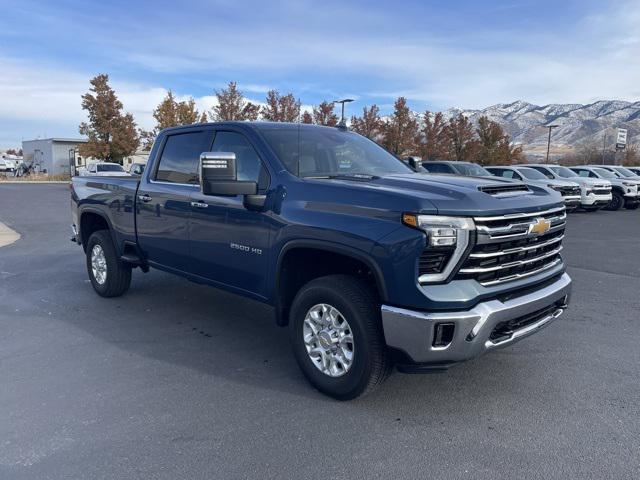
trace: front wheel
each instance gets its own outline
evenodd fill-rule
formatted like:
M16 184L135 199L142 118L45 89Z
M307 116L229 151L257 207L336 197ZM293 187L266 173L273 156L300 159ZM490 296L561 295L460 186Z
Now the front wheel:
M303 373L313 386L323 393L339 400L349 400L371 392L386 379L391 367L387 354L381 327L379 303L372 289L361 279L345 275L333 275L312 280L300 290L293 301L289 323L291 342L296 359Z
M622 194L616 191L612 192L612 200L606 208L608 210L615 211L619 210L623 207L625 202L624 198Z
M105 230L100 230L93 233L88 240L86 250L86 261L88 273L94 290L101 296L106 297L113 297L120 296L128 290L131 280L131 266L124 263L118 257L110 235L109 231Z

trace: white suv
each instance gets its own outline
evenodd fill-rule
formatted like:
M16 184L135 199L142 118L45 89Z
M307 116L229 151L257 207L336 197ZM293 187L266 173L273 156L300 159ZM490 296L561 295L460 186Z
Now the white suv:
M552 164L528 164L524 166L536 169L550 179L568 180L577 183L580 187L581 192L580 205L584 210L593 211L600 209L610 204L612 200L612 188L611 183L607 180L596 178L583 177L566 167Z

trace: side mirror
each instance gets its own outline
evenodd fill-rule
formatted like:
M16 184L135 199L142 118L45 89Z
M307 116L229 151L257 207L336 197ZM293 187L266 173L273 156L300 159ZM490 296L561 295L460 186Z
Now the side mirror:
M229 196L240 195L257 195L258 186L256 182L246 181L237 181L236 157L234 152L205 152L200 155L200 182L201 190L204 195L219 196L225 195Z
M414 156L410 156L405 159L405 161L409 167L416 172L424 172L426 171L422 165L422 159L419 157Z

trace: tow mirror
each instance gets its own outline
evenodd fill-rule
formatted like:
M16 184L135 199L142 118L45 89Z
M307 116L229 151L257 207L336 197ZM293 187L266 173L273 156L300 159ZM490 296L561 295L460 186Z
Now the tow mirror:
M424 172L426 171L422 165L422 160L420 157L412 156L408 156L410 157L406 157L405 161L410 168L416 172Z
M256 182L237 180L236 155L232 152L205 152L200 155L200 182L201 190L204 195L219 196L226 195L230 196L237 195L253 195L257 194L258 187Z

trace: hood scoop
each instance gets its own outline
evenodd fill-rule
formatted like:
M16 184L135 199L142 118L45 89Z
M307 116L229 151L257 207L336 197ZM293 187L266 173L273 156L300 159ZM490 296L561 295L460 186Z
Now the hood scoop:
M497 197L502 197L519 195L532 193L526 184L506 184L502 185L484 185L478 186L478 190L484 193Z

